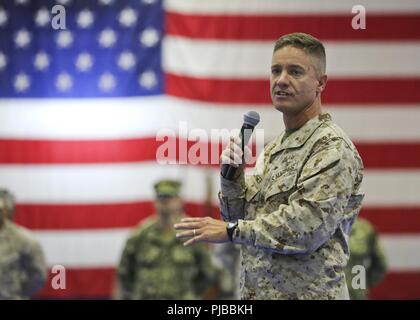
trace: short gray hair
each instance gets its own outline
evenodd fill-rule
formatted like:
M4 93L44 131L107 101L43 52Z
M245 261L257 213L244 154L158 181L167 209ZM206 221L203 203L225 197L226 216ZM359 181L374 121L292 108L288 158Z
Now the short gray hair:
M325 48L321 41L311 35L304 33L293 33L284 35L277 40L274 47L273 53L282 48L287 46L291 46L302 50L306 53L318 59L321 64L321 70L319 70L323 75L326 71L326 57Z

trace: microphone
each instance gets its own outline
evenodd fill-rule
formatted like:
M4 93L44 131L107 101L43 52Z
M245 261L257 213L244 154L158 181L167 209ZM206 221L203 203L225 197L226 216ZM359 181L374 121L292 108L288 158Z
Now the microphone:
M244 121L240 132L241 144L242 152L243 150L242 162L244 162L244 147L249 141L253 131L255 127L260 121L260 117L258 113L254 111L248 111L244 116ZM222 164L221 175L228 180L233 180L234 177L238 168L233 166L229 164Z

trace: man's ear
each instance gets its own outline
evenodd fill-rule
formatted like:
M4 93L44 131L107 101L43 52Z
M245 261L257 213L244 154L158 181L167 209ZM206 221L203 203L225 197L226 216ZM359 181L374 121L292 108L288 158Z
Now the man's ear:
M318 85L316 90L317 94L317 95L321 93L325 89L327 82L328 78L326 74L323 74L318 80Z

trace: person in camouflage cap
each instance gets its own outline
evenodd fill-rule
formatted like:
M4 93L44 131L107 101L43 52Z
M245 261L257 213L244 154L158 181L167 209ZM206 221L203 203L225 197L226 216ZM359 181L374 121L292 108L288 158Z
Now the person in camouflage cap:
M293 33L281 37L275 44L272 57L270 85L271 98L275 109L282 113L285 130L265 147L258 159L253 174L245 176L240 139L233 137L221 157L223 163L229 163L237 167L236 176L230 181L221 175L221 190L219 197L223 221L210 218L188 218L175 225L179 238L188 238L186 245L202 242L232 242L241 245L240 299L349 299L344 270L349 258L348 236L354 221L359 213L364 195L360 190L363 177L363 166L362 161L353 143L340 127L335 124L329 114L321 110L321 93L327 84L325 48L319 40L307 34Z
M154 187L156 194L155 207L157 215L142 224L131 233L124 248L118 269L118 298L123 299L196 299L210 297L212 290L217 290L218 273L211 261L211 257L206 246L200 246L190 250L184 247L181 241L176 238L172 225L174 221L184 217L183 204L179 194L181 185L179 181L163 180L156 183Z
M38 291L43 287L46 279L47 269L42 249L30 231L23 227L19 226L12 222L15 206L14 198L11 193L4 189L0 189L0 299L29 299Z
M386 274L387 266L387 261L382 246L380 242L379 235L372 224L365 219L358 217L353 225L349 240L350 246L350 259L346 268L346 277L351 300L363 300L368 299L369 289L379 284ZM357 273L353 268L355 266L359 266L363 267L365 278L365 282L361 287L356 277Z

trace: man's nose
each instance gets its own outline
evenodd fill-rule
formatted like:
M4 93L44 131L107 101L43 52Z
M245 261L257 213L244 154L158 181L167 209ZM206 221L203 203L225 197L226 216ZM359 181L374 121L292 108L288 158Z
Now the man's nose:
M275 85L281 87L287 87L289 84L289 78L286 70L283 70L278 76L275 80Z

